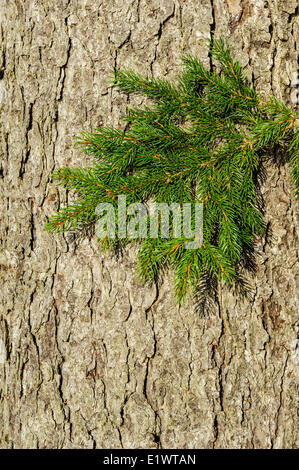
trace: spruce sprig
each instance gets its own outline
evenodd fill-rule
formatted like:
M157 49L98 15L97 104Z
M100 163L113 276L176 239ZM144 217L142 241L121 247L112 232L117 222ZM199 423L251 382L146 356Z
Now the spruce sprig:
M160 233L157 238L136 239L141 243L137 271L142 280L154 279L164 267L171 266L175 272L175 285L179 302L188 291L195 290L206 275L231 283L236 276L241 262L248 251L253 251L256 237L262 235L265 228L257 190L257 181L265 152L275 145L284 145L292 167L292 175L297 198L299 194L299 116L273 96L264 101L246 79L246 73L238 62L233 59L226 41L213 39L210 43L210 52L219 63L219 72L206 70L200 60L189 55L183 58L184 70L176 85L162 79L146 78L130 70L115 70L113 85L127 93L141 93L154 100L152 106L141 109L129 109L126 115L121 117L128 123L126 131L108 127L98 129L94 132L83 132L76 139L77 147L92 157L92 164L87 168L59 168L53 175L61 185L78 193L79 198L62 209L47 222L46 229L56 233L97 222L95 210L99 202L108 202L116 205L118 195L126 194L127 204L152 200L169 204L189 202L193 205L200 200L204 205L203 245L198 249L185 250L186 237L163 238ZM100 244L111 246L115 244L105 238ZM129 243L133 240L124 238L121 243Z

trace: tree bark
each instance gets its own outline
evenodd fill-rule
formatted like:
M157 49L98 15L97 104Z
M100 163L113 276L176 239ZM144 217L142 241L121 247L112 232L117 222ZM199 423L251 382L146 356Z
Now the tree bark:
M235 55L248 70L249 78L261 94L273 93L291 107L296 105L297 62L299 44L297 0L102 0L60 0L0 0L1 35L0 54L1 170L1 233L0 436L0 448L295 448L299 445L296 416L296 383L298 379L298 343L296 334L298 270L297 243L298 205L294 199L289 166L269 163L262 191L265 199L265 218L274 236L264 238L259 247L256 273L251 279L254 295L247 300L230 290L219 287L212 306L199 314L191 302L180 309L174 299L171 273L159 286L140 285L134 275L136 252L128 248L120 259L110 254L100 255L95 238L76 239L70 234L54 236L44 231L45 219L73 196L58 188L51 180L51 173L56 167L87 165L89 160L73 147L73 138L83 130L92 130L102 125L121 126L120 116L129 105L142 104L144 98L129 96L111 88L109 81L113 67L129 67L143 73L174 80L181 68L181 57L186 53L200 57L208 67L212 65L205 42L213 34L226 37L235 50Z

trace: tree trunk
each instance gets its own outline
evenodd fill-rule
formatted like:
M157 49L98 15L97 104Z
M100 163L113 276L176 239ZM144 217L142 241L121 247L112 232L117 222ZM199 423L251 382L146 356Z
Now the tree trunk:
M129 105L142 103L143 98L128 96L110 87L113 66L132 68L142 73L174 79L181 68L180 58L186 53L200 57L207 66L211 65L206 43L212 32L228 39L242 65L247 66L249 79L262 94L273 93L291 107L296 105L297 59L299 45L297 0L102 0L60 0L0 0L1 35L0 54L1 172L1 247L0 424L0 448L296 448L299 442L296 432L296 366L298 371L296 324L296 283L299 271L296 250L297 205L290 177L289 165L269 164L263 190L265 201L265 218L273 232L272 240L267 236L259 246L256 274L250 280L254 293L250 300L219 286L213 303L200 314L191 302L180 309L174 299L171 273L159 286L140 285L134 276L136 253L128 248L120 259L110 254L100 255L95 238L75 238L70 234L54 236L44 231L45 219L72 196L51 182L51 173L56 167L87 165L89 160L73 147L73 138L83 130L92 130L102 125L122 126L119 118Z

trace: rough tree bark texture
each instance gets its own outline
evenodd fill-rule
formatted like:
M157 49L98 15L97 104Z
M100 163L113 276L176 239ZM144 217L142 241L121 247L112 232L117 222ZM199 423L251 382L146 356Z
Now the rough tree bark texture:
M43 230L45 219L70 197L51 182L51 172L60 165L85 165L89 161L73 148L73 137L83 129L92 130L101 125L121 125L119 118L129 104L143 103L141 97L128 97L111 88L109 84L111 68L124 66L172 80L181 69L180 57L187 52L200 57L210 67L206 43L212 32L228 38L242 64L248 67L248 77L262 93L272 92L294 107L291 85L297 80L298 30L298 8L296 0L61 0L0 0L1 35L0 54L1 148L1 246L0 424L0 448L290 448L299 447L296 432L296 368L298 364L296 333L296 283L299 271L296 249L297 206L294 200L288 165L269 165L263 190L266 204L266 219L275 234L271 244L267 238L260 242L257 273L251 280L254 292L253 300L243 300L232 292L220 289L213 308L201 315L195 312L192 303L178 309L173 298L171 273L160 286L141 286L134 277L135 252L128 250L121 259L99 254L95 239L76 240L69 234L54 237Z

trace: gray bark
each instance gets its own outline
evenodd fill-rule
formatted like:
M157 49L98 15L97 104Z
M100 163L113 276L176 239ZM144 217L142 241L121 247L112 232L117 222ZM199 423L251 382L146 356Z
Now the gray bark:
M160 286L140 286L134 275L136 253L128 249L121 259L99 253L95 239L74 239L68 234L55 237L44 231L45 216L51 215L72 196L51 183L51 173L56 167L87 165L89 160L73 148L73 137L83 130L93 130L100 125L121 125L119 118L129 104L143 103L140 97L128 97L111 88L109 81L112 67L130 67L143 73L174 79L181 68L180 57L187 52L199 57L209 66L206 43L212 31L227 38L241 63L248 68L248 77L261 93L273 93L294 107L294 85L297 79L298 31L298 8L296 0L102 0L60 0L0 0L1 218L0 438L0 448L295 448L299 445L296 412L298 374L296 285L299 275L297 249L298 205L295 201L288 165L269 165L263 190L266 206L265 220L270 223L275 237L270 244L267 237L260 243L257 274L251 278L254 294L251 300L243 300L231 291L219 288L213 307L199 315L191 302L180 309L173 298L171 273Z

